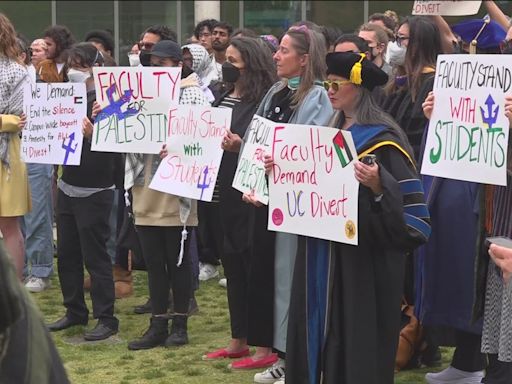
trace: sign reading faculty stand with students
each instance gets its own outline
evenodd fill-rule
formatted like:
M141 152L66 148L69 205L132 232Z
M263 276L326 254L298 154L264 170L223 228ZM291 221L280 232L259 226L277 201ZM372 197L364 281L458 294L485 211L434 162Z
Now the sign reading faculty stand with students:
M438 55L434 85L435 104L429 125L421 172L428 175L487 184L506 185L507 150L509 131L509 122L504 113L504 95L512 93L512 56L502 54L497 61L495 55Z

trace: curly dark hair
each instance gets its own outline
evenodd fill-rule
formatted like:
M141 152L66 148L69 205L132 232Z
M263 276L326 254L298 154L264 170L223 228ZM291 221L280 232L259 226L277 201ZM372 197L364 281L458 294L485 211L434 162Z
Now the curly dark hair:
M70 30L66 26L60 25L49 26L44 32L43 37L51 38L55 42L56 46L56 50L55 55L58 56L64 51L68 49L75 43L75 39Z
M159 36L161 41L162 40L170 40L176 42L177 42L177 35L175 31L165 25L157 24L158 25L153 25L149 27L143 32L141 36L143 36L147 33L151 33Z
M202 30L206 27L209 31L210 33L214 31L213 30L214 26L218 23L218 20L214 19L207 19L200 21L195 27L194 32L194 36L198 39L199 39L199 35Z

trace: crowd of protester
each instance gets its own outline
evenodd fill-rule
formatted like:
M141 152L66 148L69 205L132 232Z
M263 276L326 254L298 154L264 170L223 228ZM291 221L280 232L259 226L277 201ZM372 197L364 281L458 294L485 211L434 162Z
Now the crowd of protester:
M451 27L442 16L399 16L393 11L373 15L353 33L304 21L294 24L282 36L260 35L248 29L234 30L228 23L211 19L200 21L187 41L180 45L174 31L165 25L148 26L128 54L129 66L181 67L180 105L209 105L232 110L231 126L221 143L224 151L212 202L204 202L155 191L148 187L162 158L168 153L164 145L159 155L97 152L91 150L94 119L102 112L96 98L92 69L98 66L116 66L114 39L109 31L94 29L78 40L66 26L52 25L31 43L18 33L6 15L0 14L0 233L0 375L12 382L64 383L68 380L47 331L55 332L90 321L84 293L90 291L95 326L83 334L85 341L105 340L119 331L119 321L114 314L115 300L133 294L132 268L147 270L149 299L133 309L138 314L150 313L148 328L126 346L131 350L188 345L188 319L199 309L194 294L202 281L218 278L221 264L225 277L218 282L227 288L231 339L201 357L207 361L225 361L232 370L258 369L254 383L297 384L392 384L397 370L441 365L440 345L456 347L449 368L425 375L428 384L512 384L512 249L484 241L492 235L512 238L511 167L508 161L507 186L497 187L418 174L434 102L433 87L438 54L482 53L499 55L512 53L512 29L509 19L493 1L484 1L489 20L467 20ZM248 127L255 114L275 122L327 126L351 132L359 159L353 167L359 184L359 246L267 230L269 210L251 194L242 194L231 186ZM23 110L23 86L32 82L84 82L87 92L87 117L82 121L83 145L80 166L25 164L20 157L20 133L27 123ZM33 326L27 335L27 320L39 324L26 293L18 289L14 272L28 291L37 293L50 288L55 252L65 313L46 327ZM29 336L40 342L46 359L32 360ZM512 95L505 100L505 114L512 123ZM265 171L273 173L274 160L266 154ZM28 371L40 372L26 381L17 378ZM24 357L13 364L15 353Z

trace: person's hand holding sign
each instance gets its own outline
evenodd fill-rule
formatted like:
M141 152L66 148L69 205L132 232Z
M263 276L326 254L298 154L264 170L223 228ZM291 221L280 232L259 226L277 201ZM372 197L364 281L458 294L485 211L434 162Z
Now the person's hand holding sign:
M95 119L100 113L102 109L100 105L96 102L98 101L94 101L93 104L92 111L91 115L92 119Z
M165 144L163 144L161 149L159 153L160 159L162 159L163 160L166 156L167 158L168 152L167 145Z
M434 95L432 91L430 91L427 96L425 100L422 104L423 111L426 118L430 121L431 117L434 105Z
M85 117L83 120L82 125L82 132L84 137L90 140L92 138L93 130L93 125L89 118Z
M509 95L505 96L505 116L508 118L509 122L509 128L512 127L512 95Z
M269 155L265 155L264 158L264 165L265 173L268 175L272 171L274 163L273 158Z
M252 204L257 207L261 207L263 204L256 199L254 193L254 191L250 191L252 192L248 194L243 192L242 199L244 202Z
M235 134L227 130L222 143L221 146L225 151L237 153L239 152L241 147L242 141L241 137L237 134Z
M26 116L23 112L20 116L20 119L18 123L18 127L22 130L25 128L27 119L26 120Z

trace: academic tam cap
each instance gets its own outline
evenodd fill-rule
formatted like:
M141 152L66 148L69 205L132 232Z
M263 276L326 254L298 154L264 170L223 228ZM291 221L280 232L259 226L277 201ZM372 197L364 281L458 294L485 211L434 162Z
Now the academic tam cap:
M475 39L477 42L477 48L482 49L497 48L506 35L506 32L499 24L492 20L488 19L469 19L452 26L452 31L457 34L460 35L463 41L469 44Z

